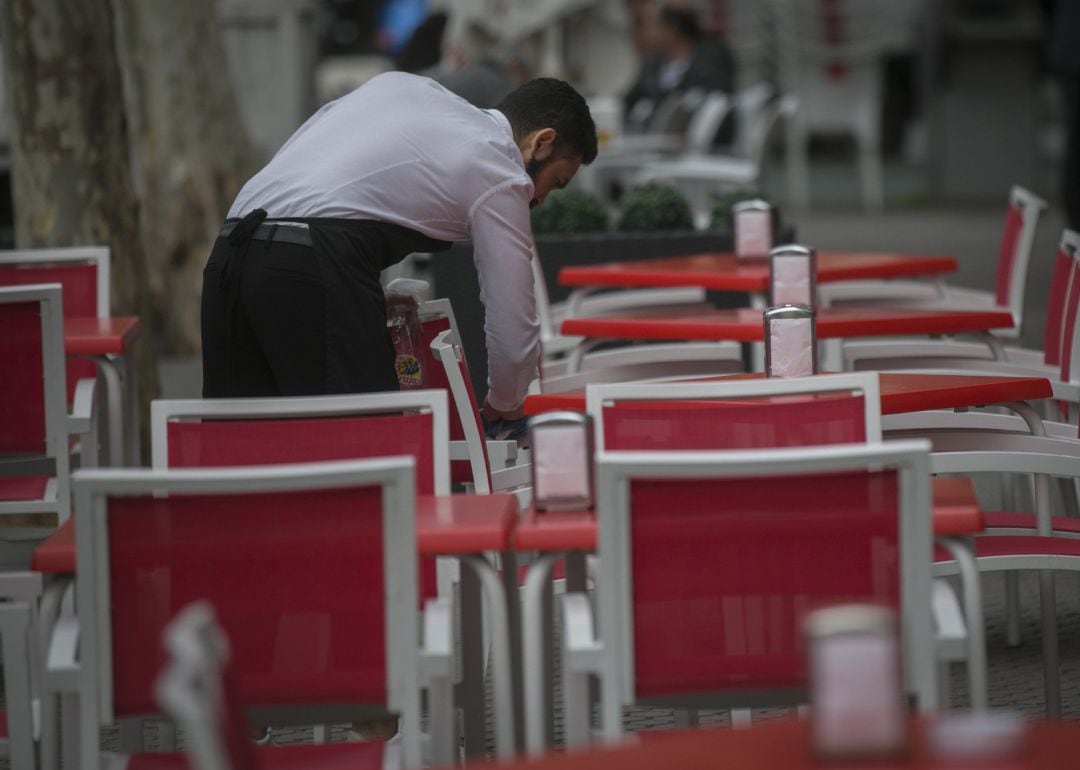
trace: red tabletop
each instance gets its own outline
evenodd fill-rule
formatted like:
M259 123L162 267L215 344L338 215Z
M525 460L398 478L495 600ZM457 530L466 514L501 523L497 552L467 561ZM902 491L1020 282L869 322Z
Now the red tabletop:
M77 317L64 319L65 355L90 355L125 354L141 333L139 317L115 317L107 318L85 317Z
M896 414L937 409L950 409L1035 400L1050 397L1053 393L1048 379L1033 377L994 377L966 375L908 374L902 373L880 372L881 414ZM529 395L524 404L525 413L530 415L558 409L585 411L585 390L574 390L561 393ZM756 379L765 377L761 372L698 379L693 382L723 381L731 379Z
M739 262L733 253L709 253L685 256L562 268L559 273L559 283L568 286L624 286L641 287L696 286L713 290L764 293L769 290L769 265L766 259ZM822 252L817 255L817 282L908 277L953 272L957 270L957 260L947 256L860 252L852 253Z
M571 511L539 512L530 507L522 515L514 534L514 546L519 551L595 551L597 546L597 528L594 510L588 509ZM935 535L962 535L980 533L984 528L984 516L976 498L973 480L968 477L936 477L932 479L933 501L933 529Z
M678 768L682 770L797 770L804 768L875 768L879 770L950 768L992 768L996 770L1061 770L1074 767L1080 748L1080 726L1066 722L1036 722L1029 724L1014 753L1004 756L983 757L982 761L959 761L936 756L928 737L930 724L913 723L911 747L907 755L892 760L871 762L824 762L811 755L808 722L783 721L757 725L747 730L713 729L673 732L644 733L631 737L622 745L571 753L554 753L542 759L496 764L495 768L533 770L654 770L660 768Z
M417 498L417 526L418 554L424 556L453 555L506 550L512 546L512 536L518 513L517 498L511 494L499 493L487 495L421 496ZM74 573L76 557L74 520L70 518L34 550L31 565L32 570L44 573Z
M597 317L578 317L565 320L560 327L563 335L595 338L606 338L759 342L763 340L762 310L753 308L659 311ZM819 339L877 336L951 334L994 330L1014 326L1011 313L1004 310L958 310L844 306L817 309L816 334Z

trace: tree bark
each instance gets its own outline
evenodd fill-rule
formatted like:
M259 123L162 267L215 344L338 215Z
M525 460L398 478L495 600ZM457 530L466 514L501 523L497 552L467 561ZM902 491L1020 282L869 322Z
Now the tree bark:
M135 349L144 404L158 392L153 345L151 301L139 223L139 206L133 188L121 74L116 54L112 11L109 0L3 0L0 4L0 36L3 40L4 70L11 107L12 174L17 246L24 248L103 244L112 247L112 314L141 316L144 336Z
M124 77L136 188L141 204L140 210L150 292L154 300L154 325L162 353L186 357L198 353L200 336L199 317L202 268L231 201L252 170L254 160L230 82L213 0L112 0L115 11L119 60Z

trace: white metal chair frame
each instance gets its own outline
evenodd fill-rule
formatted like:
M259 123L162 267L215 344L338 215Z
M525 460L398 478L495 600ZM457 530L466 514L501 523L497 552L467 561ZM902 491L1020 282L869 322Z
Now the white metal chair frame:
M59 283L0 288L0 303L16 303L37 302L40 306L45 420L45 454L40 457L21 457L0 459L0 473L7 475L36 475L43 472L42 465L48 466L49 479L43 499L32 501L0 501L0 515L12 514L56 513L59 525L68 519L71 509L69 436L82 436L83 465L96 465L96 434L94 430L95 381L88 379L80 380L77 385L71 414L67 412L62 302L62 292ZM4 537L39 536L41 532L26 532L10 529L4 532Z
M126 451L128 464L139 465L138 385L136 368L120 357L100 356L88 356L96 365L104 384L109 455L109 465L119 466L124 464ZM97 270L97 318L109 318L111 311L111 252L108 246L81 246L77 247L13 250L0 250L0 265L29 265L40 267L50 264L91 263Z
M0 756L7 757L13 770L34 770L37 766L35 762L35 745L51 737L43 734L41 686L41 663L37 645L37 607L42 591L42 576L36 573L15 572L0 574L0 650L3 662L4 694L8 737L0 741Z
M50 665L77 672L79 700L79 752L84 768L99 768L101 761L98 727L113 721L107 498L159 494L234 494L318 490L374 485L382 486L383 549L395 558L384 560L387 661L387 708L401 715L402 757L404 767L419 766L421 753L420 718L420 686L435 687L437 701L444 707L449 703L452 666L449 623L421 647L420 628L412 611L401 611L417 605L415 502L415 460L409 456L369 460L251 467L241 469L159 470L94 470L77 472L74 477L77 516L76 543L79 567L76 591L79 606L77 652L73 646L66 660L56 650L50 652ZM424 623L426 633L434 630L431 623ZM444 738L450 736L449 726L444 726Z
M563 601L565 644L563 661L568 745L587 741L588 714L579 710L588 690L588 675L597 675L601 681L601 736L612 742L622 736L622 707L635 701L632 610L632 577L630 573L629 488L631 479L711 479L785 475L893 468L899 472L899 519L902 573L902 604L905 674L908 687L918 696L920 710L931 711L938 705L931 612L931 580L929 574L931 531L928 442L912 441L873 445L858 444L822 447L731 452L624 452L599 454L597 460L599 540L599 569L596 607L599 633L595 632L593 613L587 595L569 593Z

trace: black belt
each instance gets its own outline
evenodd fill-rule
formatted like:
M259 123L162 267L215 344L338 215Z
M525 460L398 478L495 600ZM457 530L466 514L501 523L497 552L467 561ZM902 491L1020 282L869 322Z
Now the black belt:
M306 224L291 222L264 222L256 226L251 232L250 238L255 240L285 242L308 247L313 247L310 230ZM237 220L224 223L219 233L220 237L229 237L233 231L243 220Z

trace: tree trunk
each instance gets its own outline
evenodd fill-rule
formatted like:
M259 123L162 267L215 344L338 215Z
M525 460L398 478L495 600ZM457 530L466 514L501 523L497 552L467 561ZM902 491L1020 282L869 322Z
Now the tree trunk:
M154 358L150 293L139 223L138 203L133 188L121 75L116 53L110 0L3 0L0 4L0 36L3 40L4 70L11 107L12 174L17 246L25 248L102 244L112 247L112 312L116 315L139 315L143 322L143 338L135 349L144 404L157 393L158 385Z
M112 0L117 22L118 51L124 77L136 188L139 194L143 241L160 353L187 357L198 353L200 336L199 319L201 272L228 207L252 169L253 157L230 82L213 0Z

